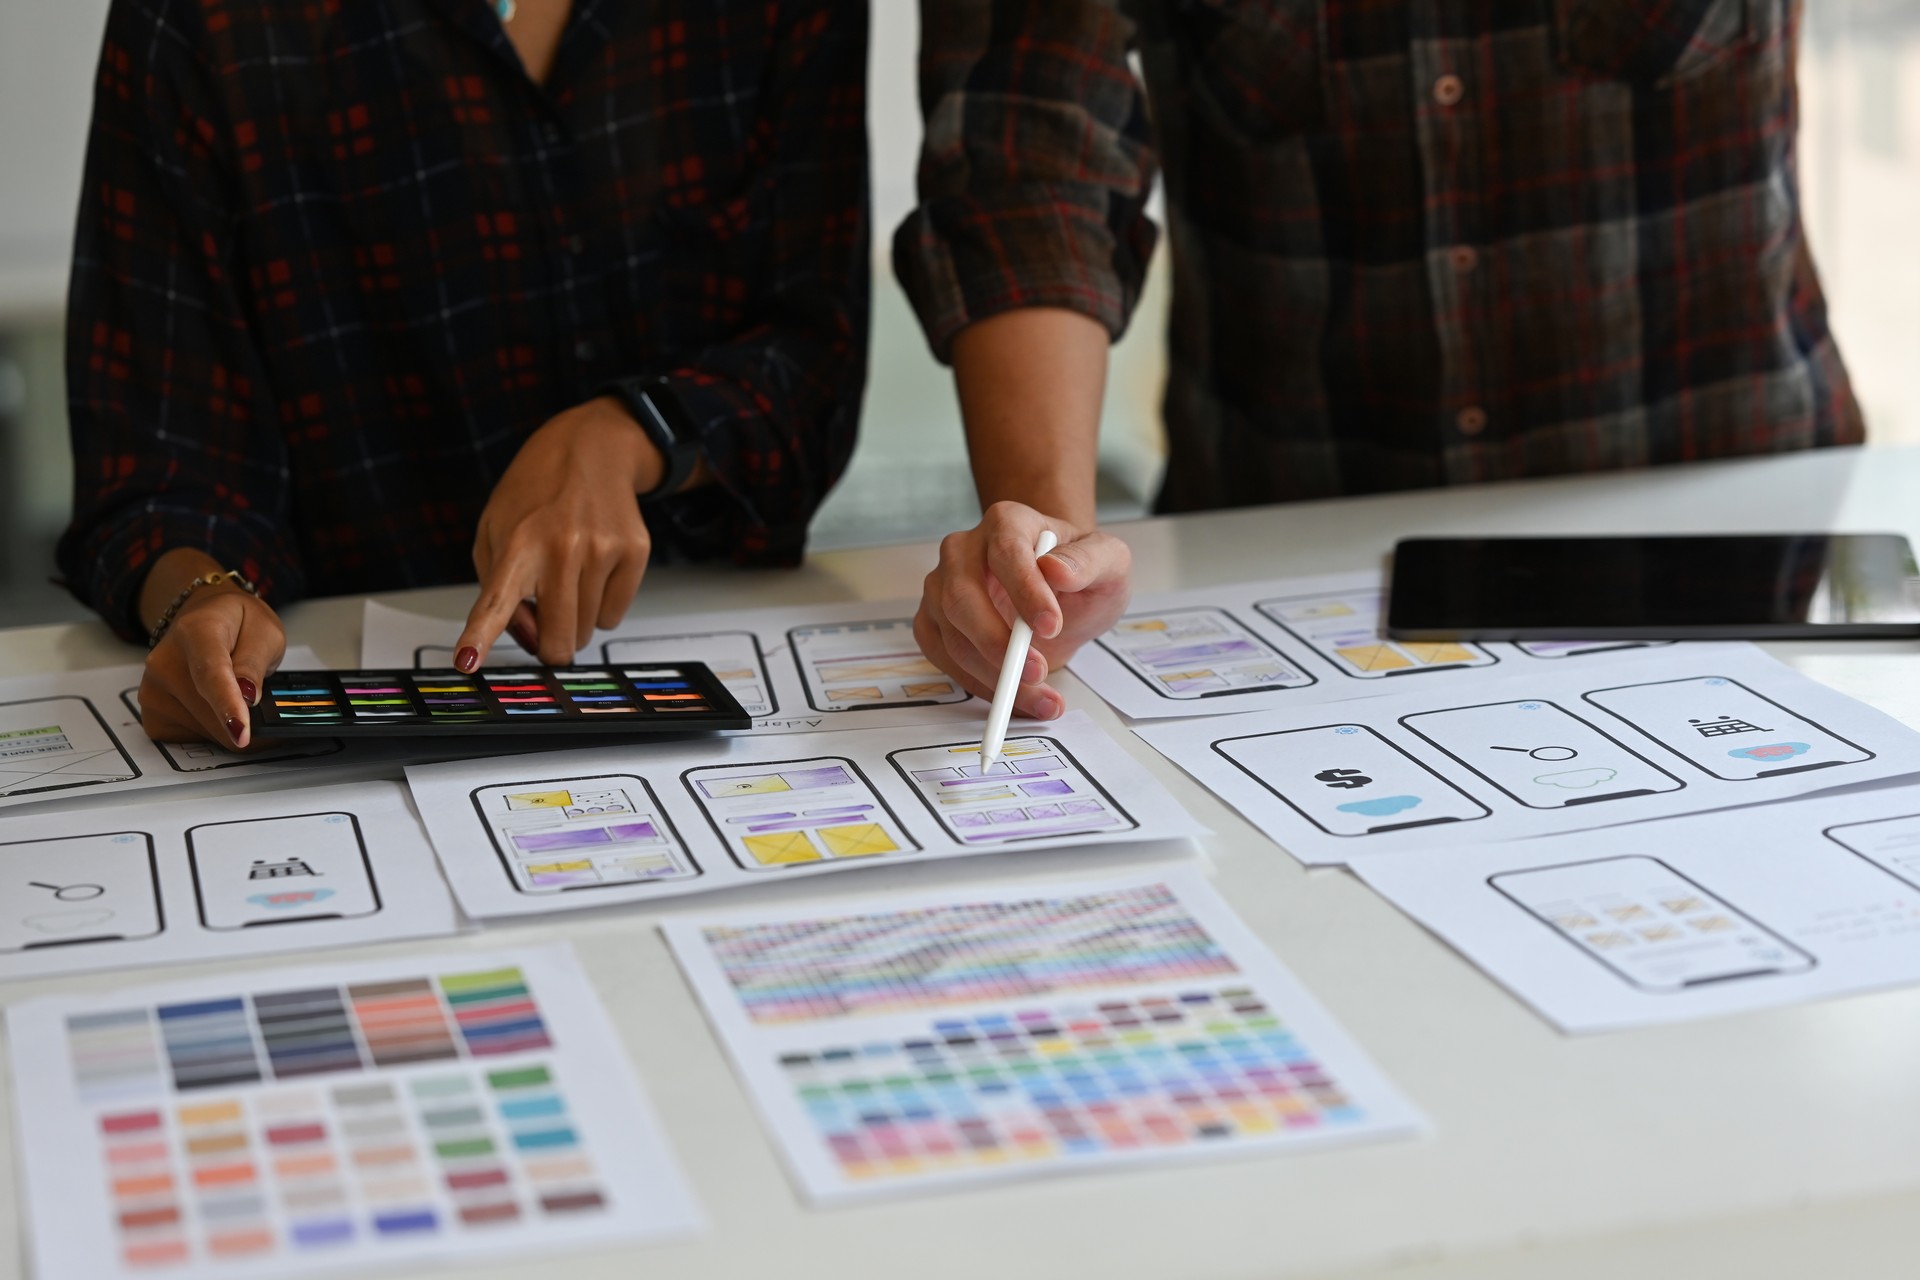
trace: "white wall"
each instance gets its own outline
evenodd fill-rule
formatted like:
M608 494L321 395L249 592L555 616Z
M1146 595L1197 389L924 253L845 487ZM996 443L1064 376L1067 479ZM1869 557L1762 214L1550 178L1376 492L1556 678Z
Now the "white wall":
M61 305L79 191L95 69L107 5L106 0L0 0L0 316L56 313Z

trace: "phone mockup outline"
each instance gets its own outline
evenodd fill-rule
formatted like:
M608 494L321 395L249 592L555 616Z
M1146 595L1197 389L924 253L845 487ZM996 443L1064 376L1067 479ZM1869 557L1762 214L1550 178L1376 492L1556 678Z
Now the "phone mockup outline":
M0 713L12 708L60 702L77 702L105 737L124 768L124 772L108 776L95 776L43 786L6 783L4 773L13 772L6 764L6 760L36 754L25 740L26 735L57 730L62 738L69 736L61 725L0 730L0 797L35 794L131 781L143 777L143 772L103 716L88 697L75 694L57 694L44 697L0 703ZM42 771L38 777L53 776Z
M0 843L0 867L5 865L9 850L82 841L106 841L118 846L139 845L135 860L144 859L145 876L140 885L146 900L131 905L151 913L151 928L143 920L135 923L140 932L83 933L120 916L121 907L90 906L110 894L109 879L77 880L70 877L95 873L74 868L72 850L65 851L60 872L47 873L37 869L26 873L35 877L49 873L50 879L26 881L22 887L40 889L48 895L43 904L51 910L35 910L29 900L30 914L19 918L19 946L5 940L12 927L0 932L0 954L13 954L107 942L136 941L164 934L167 924L153 835L143 831L109 831ZM9 893L0 902L19 903L21 894ZM47 934L46 938L27 940L30 931Z
M738 668L731 665L721 666L702 649L700 657L741 704L750 717L763 718L779 714L779 705L770 670L756 634L746 630L727 630L705 633L689 633L666 636L613 637L601 645L603 662L612 666L645 665L662 661L682 661L691 659L692 653L644 655L635 659L613 657L617 646L654 645L742 639L751 655L752 669L758 676L759 696L751 699L744 694L754 692L751 686L742 684L737 677L729 678ZM723 661L728 664L738 662L738 656L728 656Z
M228 751L210 742L184 743L153 742L172 770L179 773L195 773L284 760L315 758L336 754L345 750L345 741L335 738L317 738L300 741L287 741L270 751L258 751L242 754ZM137 721L142 720L138 703L138 687L121 691L120 699ZM215 763L191 765L182 763L182 757L191 760L203 756Z
M1099 835L1138 828L1139 823L1060 741L1040 735L1009 737L1003 745L1003 758L993 768L1010 764L1008 796L1003 800L976 802L983 807L943 811L928 792L930 781L918 775L945 768L962 775L968 764L964 758L944 765L937 757L927 760L930 769L912 770L901 758L927 752L944 752L952 756L971 751L974 776L979 777L979 744L962 741L896 750L887 754L888 762L949 838L968 847L1007 845L1075 835ZM1071 791L1013 795L1011 787L1036 788L1061 779L1032 782L1023 780L1014 772L1021 756L1056 757L1118 817L1119 823L1075 824L1064 810L1058 817L1063 827L1080 827L1076 831L1053 828L1023 834L1010 830L1024 822L1051 822L1049 815L1035 815L1032 810L1054 808L1085 798ZM1020 818L996 823L991 814L1019 811ZM987 818L977 827L957 822L961 816ZM959 775L956 785L967 780Z
M810 708L817 712L832 713L964 703L973 696L925 658L912 634L911 619L880 619L806 625L788 629L787 644ZM858 636L880 641L881 653L807 654L805 637ZM901 692L889 697L887 690L897 684ZM830 673L821 670L828 666L840 668Z
M773 761L748 761L695 766L680 772L681 784L735 864L745 873L781 872L893 854L910 855L923 851L923 847L857 762L845 756L812 756ZM725 803L728 798L709 789L704 797L694 775L723 774L712 783L756 781L761 785L739 795L788 795L807 790L780 777L778 787L764 780L778 777L787 766L807 766L792 771L799 774L832 770L850 775L845 783L821 779L821 790L848 786L863 790L871 806L828 800L825 808L810 813L777 811L733 813ZM857 812L877 807L887 820L881 824ZM741 830L729 833L721 823L740 824ZM755 845L768 846L764 857L756 851ZM791 846L784 851L771 847L778 842Z
M1369 588L1346 592L1326 592L1256 601L1254 609L1345 677L1370 680L1462 669L1479 669L1499 664L1498 656L1476 644L1464 642L1411 643L1388 639L1380 625L1385 591ZM1315 606L1339 611L1304 617L1301 611Z
M1685 789L1688 784L1595 725L1544 697L1415 712L1398 719L1401 726L1524 807L1537 810L1557 810ZM1563 722L1555 724L1549 716L1536 723L1515 726L1503 736L1512 736L1519 745L1489 744L1489 751L1513 752L1513 758L1496 757L1510 768L1503 781L1412 722L1494 709L1529 714L1545 710L1557 713ZM1661 786L1644 776L1641 781L1652 785L1629 786L1586 796L1571 793L1609 784L1619 777L1620 770L1608 764L1579 763L1582 749L1564 744L1581 740L1583 732L1599 738L1673 786ZM1555 739L1530 748L1524 744L1536 737ZM1519 791L1529 782L1548 789L1538 792ZM1549 725L1543 734L1538 726Z
M1334 723L1325 725L1225 738L1209 744L1214 751L1321 832L1335 837L1354 838L1491 817L1492 812L1485 804L1370 726ZM1393 754L1368 760L1365 755L1343 760L1343 767L1322 770L1332 778L1309 775L1328 789L1346 790L1355 773L1372 783L1374 774L1388 776L1406 766L1440 786L1457 809L1462 800L1471 811L1370 825L1367 818L1393 818L1425 803L1425 795L1409 795L1407 785L1391 783L1385 788L1400 794L1380 797L1372 812L1358 799L1334 807L1335 813L1353 813L1355 830L1338 830L1304 807L1251 764L1226 749L1230 744L1272 741L1307 734L1328 734L1351 741L1340 744L1336 749L1371 753L1382 747ZM1377 759L1389 760L1389 770L1379 769ZM1424 780L1412 790L1424 790Z
M371 856L358 817L350 812L335 810L196 824L183 832L200 924L208 930L223 932L270 926L367 917L379 913L383 906ZM283 892L294 896L325 891L329 898L313 898L311 904L324 909L285 915L262 916L233 923L215 923L214 914L231 908L231 903L217 902L208 885L212 869L204 864L197 833L218 828L282 824L317 818L344 829L356 848L359 872L364 876L366 903L364 909L342 911L341 904L327 901L336 891L330 886L309 886L304 880L315 875L308 866L305 873L285 876L256 876L258 895L254 900L265 910L298 910L302 904L296 901L271 906L259 901ZM276 858L270 865L306 864L300 856ZM270 852L284 854L285 848L269 843ZM254 860L256 869L267 860Z
M1875 753L1729 677L1700 676L1596 689L1581 696L1585 700L1707 775L1729 782L1753 781L1874 760ZM1685 721L1700 736L1696 756L1680 749L1659 733L1599 699L1599 695L1637 691L1672 690L1676 685L1714 689L1722 719L1694 718ZM1792 759L1813 750L1813 744L1790 739L1815 736L1795 729L1776 730L1758 725L1758 719L1793 720L1858 753L1857 757L1819 760L1777 768L1764 768L1769 759ZM1778 715L1762 710L1747 718L1726 716L1723 707L1736 705L1741 694ZM1724 748L1728 738L1745 744L1748 733L1760 735L1752 744ZM1745 765L1725 763L1745 760Z
M1494 874L1487 878L1488 885L1569 945L1639 990L1655 994L1672 994L1713 984L1761 976L1789 976L1813 970L1818 959L1663 861L1646 855L1623 855ZM1604 883L1603 877L1590 874L1589 869L1623 863L1650 863L1668 882L1624 896L1613 890L1599 895L1590 888L1570 894L1578 882ZM1501 882L1536 877L1529 889L1539 889L1538 877L1564 872L1552 893L1520 895ZM1726 961L1722 965L1702 964L1708 958ZM1600 905L1608 897L1617 905ZM1675 896L1662 902L1663 892ZM1633 900L1642 895L1652 903ZM1630 960L1645 971L1636 972Z
M1128 615L1095 640L1099 647L1160 697L1177 702L1278 692L1315 685L1319 678L1226 609L1213 606L1196 606ZM1226 625L1217 629L1229 639L1224 642L1195 642L1165 648L1166 656L1157 665L1116 639L1124 630L1141 628L1147 623L1203 616L1220 619ZM1231 670L1238 664L1264 660L1281 669L1271 681L1256 680L1236 686L1229 682L1245 672ZM1242 643L1255 647L1252 653L1222 662L1209 661L1213 657L1227 657L1225 652L1209 655L1203 651L1227 643ZM1155 665L1186 667L1186 671L1156 671ZM1225 683L1227 687L1201 687L1209 680ZM1189 682L1187 688L1175 687L1179 681ZM1220 667L1229 668L1229 674L1221 674Z
M1859 822L1836 824L1823 829L1822 836L1912 888L1920 891L1920 813ZM1850 843L1840 836L1838 832L1892 827L1896 824L1908 824L1908 839L1898 847L1913 851L1906 857L1895 857L1893 848L1887 845L1873 846Z
M484 784L469 791L469 799L513 891L526 896L543 897L561 893L640 886L700 878L705 872L647 779L633 774L588 774ZM482 798L497 793L505 813L512 812L511 798L535 795L558 796L557 788L565 789L568 801L554 803L562 812L559 828L542 827L523 833L530 835L548 832L608 830L624 825L640 826L657 823L650 837L635 836L632 850L621 849L621 839L609 835L606 855L622 858L664 853L671 869L662 874L614 879L599 879L598 851L585 854L586 868L575 865L582 861L581 848L545 850L541 855L553 859L551 873L530 859L541 850L522 850L528 861L520 862L502 839L506 823L493 817ZM580 783L635 783L649 806L644 810L632 805L622 814L567 816L567 806ZM544 886L533 883L534 876L549 873L556 883ZM592 880L570 878L585 871L595 876ZM614 820L622 815L634 819L628 825ZM600 794L611 788L600 785L593 794ZM577 827L566 827L568 821L579 822Z

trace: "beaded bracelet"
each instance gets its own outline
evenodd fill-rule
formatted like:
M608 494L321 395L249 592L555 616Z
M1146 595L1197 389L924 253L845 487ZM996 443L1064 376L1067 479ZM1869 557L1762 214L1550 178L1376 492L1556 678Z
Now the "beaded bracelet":
M158 644L172 624L180 610L194 591L200 587L230 583L238 586L251 595L258 596L257 588L238 569L222 572L214 572L194 578L185 586L163 612L150 634L148 643L150 650Z

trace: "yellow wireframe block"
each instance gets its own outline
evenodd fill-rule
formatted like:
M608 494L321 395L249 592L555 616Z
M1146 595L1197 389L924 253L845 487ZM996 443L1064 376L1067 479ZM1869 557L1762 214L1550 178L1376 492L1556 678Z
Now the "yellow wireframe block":
M817 834L830 855L838 857L852 857L880 855L898 851L900 847L882 825L872 823L818 828Z
M802 831L742 836L742 844L748 854L763 865L795 864L819 860L821 856Z

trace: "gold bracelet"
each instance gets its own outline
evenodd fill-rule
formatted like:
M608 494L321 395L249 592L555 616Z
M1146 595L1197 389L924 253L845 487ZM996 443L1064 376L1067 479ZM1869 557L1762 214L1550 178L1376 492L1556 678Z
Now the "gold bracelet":
M179 611L194 591L200 587L230 583L238 586L251 595L258 597L258 590L238 569L206 574L192 579L165 609L149 636L149 650L155 648L171 626Z

